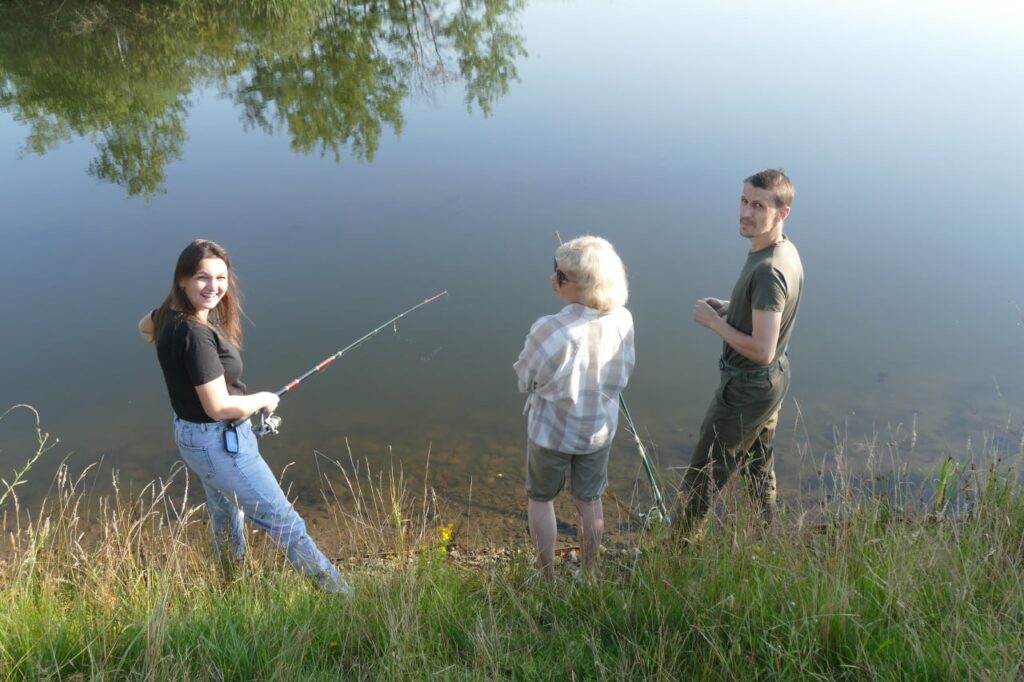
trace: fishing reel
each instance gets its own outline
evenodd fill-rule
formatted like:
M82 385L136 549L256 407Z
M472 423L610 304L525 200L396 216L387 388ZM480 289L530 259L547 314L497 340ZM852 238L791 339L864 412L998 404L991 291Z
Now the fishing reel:
M253 432L258 437L262 437L268 435L277 435L282 421L282 418L272 413L260 412L259 415L258 423L253 426Z
M662 524L667 527L671 525L671 520L668 516L664 514L658 506L653 506L648 512L639 514L641 520L645 529L649 530L657 524Z

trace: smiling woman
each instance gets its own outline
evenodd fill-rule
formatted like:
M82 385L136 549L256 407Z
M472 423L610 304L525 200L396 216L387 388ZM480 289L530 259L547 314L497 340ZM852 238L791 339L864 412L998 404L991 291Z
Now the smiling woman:
M326 591L350 594L352 589L306 533L305 523L292 506L259 451L256 439L248 420L236 427L231 423L261 410L274 411L280 398L272 392L249 394L240 379L242 371L239 292L226 249L209 240L195 240L182 251L175 269L171 290L162 305L139 323L143 337L157 345L157 353L175 415L174 434L181 457L202 482L211 519L215 553L223 570L231 574L247 552L243 521L246 517L268 534L298 571L311 577Z
M216 308L228 289L228 273L227 266L221 258L206 258L199 262L198 270L193 276L178 283L195 310L198 318L206 322L210 311Z

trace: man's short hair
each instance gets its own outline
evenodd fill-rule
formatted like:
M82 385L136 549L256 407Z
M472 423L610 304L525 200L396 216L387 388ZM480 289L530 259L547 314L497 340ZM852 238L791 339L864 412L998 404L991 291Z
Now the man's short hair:
M759 189L764 189L772 192L775 204L775 208L779 209L791 206L795 193L795 188L782 169L765 169L745 179L744 183Z

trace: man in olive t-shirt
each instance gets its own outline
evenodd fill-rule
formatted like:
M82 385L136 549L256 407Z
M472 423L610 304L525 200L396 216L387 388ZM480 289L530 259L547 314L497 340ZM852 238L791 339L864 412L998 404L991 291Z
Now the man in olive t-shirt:
M706 414L693 458L685 473L679 499L678 530L685 535L697 534L717 492L741 466L766 522L770 522L777 499L773 455L773 441L779 410L791 382L787 351L803 288L803 268L796 248L783 232L783 224L790 211L795 188L783 171L769 169L746 178L740 202L740 234L750 241L750 252L729 300L708 297L695 302L694 320L723 338L720 384Z

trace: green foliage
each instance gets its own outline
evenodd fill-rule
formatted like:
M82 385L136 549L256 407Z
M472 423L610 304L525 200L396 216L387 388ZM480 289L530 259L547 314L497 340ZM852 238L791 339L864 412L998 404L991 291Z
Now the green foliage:
M402 126L401 104L408 91L407 78L400 63L390 58L377 37L387 30L386 15L359 7L335 8L330 20L316 26L301 47L287 53L254 50L249 65L251 74L234 96L242 107L245 120L270 132L274 130L274 121L286 127L292 137L292 149L305 154L318 149L322 155L329 151L340 161L342 145L348 145L354 157L372 160L384 125L388 123L397 134Z
M970 503L954 514L955 467L941 468L947 503L897 514L885 498L850 484L841 507L828 506L825 525L806 525L803 513L765 529L739 495L725 501L737 507L696 542L676 547L648 534L637 538L639 551L605 555L594 581L578 583L570 566L559 566L554 582L537 581L528 548L515 548L499 560L480 558L457 544L458 532L436 504L414 499L401 474L374 475L352 463L343 486L332 486L327 499L341 535L352 537L358 558L345 569L357 589L353 599L327 595L286 567L266 541L255 536L242 576L228 580L213 571L204 511L188 493L176 500L168 492L183 468L148 486L134 499L123 499L119 489L95 509L85 506L90 487L61 467L51 499L23 525L21 514L5 521L0 568L0 676L10 679L419 679L433 677L480 679L794 679L827 680L924 679L1021 679L1024 641L1024 492L1013 473L989 467ZM36 423L41 449L47 443Z
M566 569L550 584L535 582L528 553L470 568L427 546L410 561L355 569L356 597L345 601L322 593L276 561L250 564L244 577L226 585L211 575L198 515L167 526L144 508L109 515L103 541L87 550L66 542L74 530L61 520L35 530L9 562L0 583L0 668L9 676L37 679L50 677L288 679L467 677L533 679L1015 679L1022 671L1018 653L1024 645L1024 516L1021 491L1003 479L972 515L939 524L929 514L879 527L870 504L864 503L840 525L807 531L791 524L767 532L739 518L679 552L664 544L646 546L641 554L605 557L598 581L578 584Z
M25 151L41 155L78 135L94 141L99 154L87 169L95 178L121 185L129 195L150 196L164 188L167 165L182 156L190 94L198 87L213 85L240 105L244 124L266 130L287 129L295 151L330 153L339 161L345 150L357 159L372 160L385 126L399 134L403 123L401 105L412 91L425 91L461 77L465 82L468 104L475 103L487 115L516 78L515 60L526 54L514 21L523 0L461 0L453 13L445 0L378 1L332 0L178 0L66 3L53 0L14 0L0 4L0 105L29 128Z
M442 28L442 33L452 40L459 54L459 70L466 84L466 106L471 111L475 103L486 116L490 114L494 102L508 93L511 82L518 80L515 60L526 55L523 39L509 19L525 5L525 0L484 0L477 2L462 0L458 11L448 24Z

